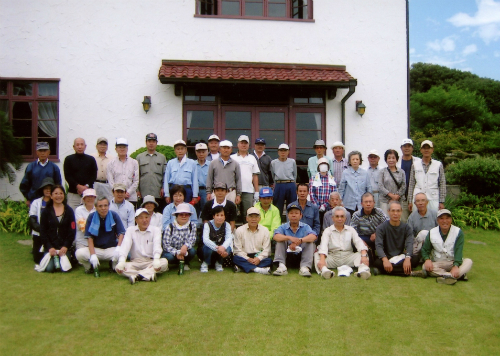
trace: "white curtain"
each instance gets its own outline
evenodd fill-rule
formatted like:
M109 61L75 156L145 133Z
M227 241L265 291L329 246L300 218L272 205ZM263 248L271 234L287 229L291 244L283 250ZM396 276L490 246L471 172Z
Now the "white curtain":
M50 137L57 137L57 102L39 102L38 109L38 124L39 128L43 131Z

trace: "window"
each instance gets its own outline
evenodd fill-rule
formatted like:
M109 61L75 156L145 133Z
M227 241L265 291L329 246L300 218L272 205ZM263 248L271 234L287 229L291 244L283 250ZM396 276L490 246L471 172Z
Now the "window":
M312 20L312 0L196 0L196 15L210 17L214 16L218 17L239 18L274 19Z
M0 78L0 112L6 113L13 127L14 136L22 141L24 145L23 151L21 152L25 159L30 160L36 157L36 142L41 141L48 142L51 150L50 158L57 159L58 149L58 80L37 80L15 79L4 79Z

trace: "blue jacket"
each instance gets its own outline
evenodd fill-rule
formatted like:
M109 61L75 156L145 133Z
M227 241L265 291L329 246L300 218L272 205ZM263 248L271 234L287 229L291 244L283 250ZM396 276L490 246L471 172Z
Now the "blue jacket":
M20 184L19 188L21 192L28 201L32 201L42 196L37 192L44 178L49 177L53 179L55 184L61 184L62 180L60 170L58 166L49 160L45 166L39 165L38 160L28 164L25 171L25 174Z

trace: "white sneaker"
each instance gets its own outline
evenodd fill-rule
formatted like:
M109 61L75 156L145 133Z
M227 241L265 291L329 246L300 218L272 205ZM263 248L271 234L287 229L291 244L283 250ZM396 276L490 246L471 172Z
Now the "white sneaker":
M287 269L285 265L280 264L280 265L273 273L274 276L280 276L287 275L288 273Z
M223 272L223 270L224 270L222 265L220 263L216 262L215 264L215 268L216 272Z
M371 277L371 273L368 271L362 271L357 273L357 277L358 277L365 280L369 279Z
M264 275L268 275L272 274L270 272L270 267L261 268L257 267L253 270L256 272Z
M190 269L189 265L185 265L184 267L184 271L190 271Z
M201 273L207 273L208 271L208 266L204 261L201 265L200 270Z
M309 269L310 268L303 266L305 267L301 267L299 271L299 275L305 277L311 277L311 273Z
M332 271L327 268L324 268L321 273L321 276L325 279L329 279L335 276L335 272Z

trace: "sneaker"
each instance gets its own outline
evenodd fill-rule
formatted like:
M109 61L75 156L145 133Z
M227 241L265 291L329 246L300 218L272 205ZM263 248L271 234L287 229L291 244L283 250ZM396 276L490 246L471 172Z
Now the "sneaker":
M371 277L371 273L368 271L360 271L362 272L357 272L357 277L362 278L360 279L366 280L370 278Z
M301 267L299 271L299 275L305 277L311 277L311 273L309 269L310 268L303 266L305 267Z
M270 268L271 267L266 267L260 268L258 266L255 270L255 272L265 275L271 275Z
M374 267L373 269L372 267L372 274L375 276L380 275L380 272L378 268Z
M234 273L238 273L242 271L241 270L238 266L234 265L233 269Z
M140 274L139 273L136 277L137 280L140 281L149 281L149 278L147 278Z
M422 269L423 270L416 271L412 271L411 273L411 277L416 277L427 278L427 274L426 270Z
M190 271L190 269L189 265L185 264L184 269L184 271Z
M208 266L204 261L201 265L200 270L201 273L207 273L208 271Z
M458 280L463 281L468 281L468 279L467 274L463 274L459 279L458 277Z
M224 270L222 265L220 263L216 262L215 264L215 268L216 272L223 272L223 270Z
M321 274L322 278L327 279L329 279L335 276L335 272L332 271L328 269L326 269L321 272Z
M274 276L280 276L287 275L288 273L286 266L281 266L277 268L273 273Z
M137 280L136 276L129 276L129 280L131 285L135 284Z
M453 285L457 282L457 279L454 278L450 276L443 276L441 277L437 277L436 282L440 284Z

